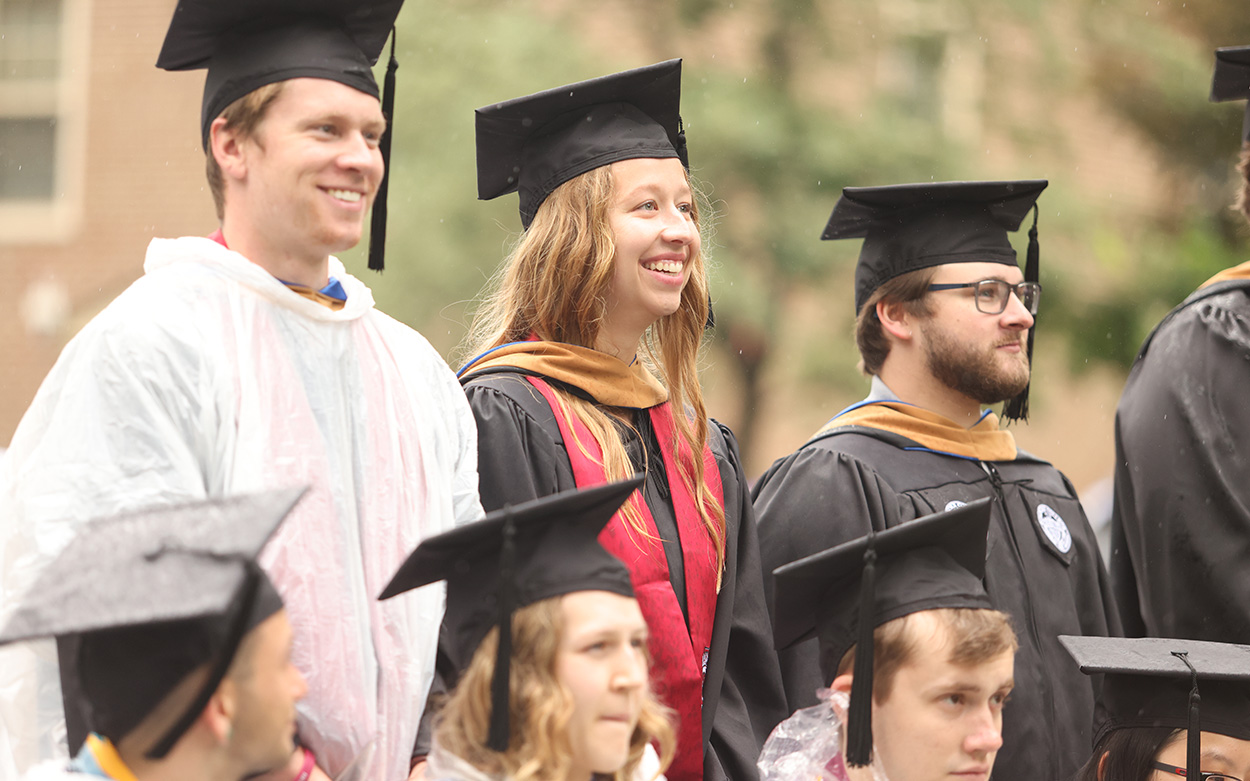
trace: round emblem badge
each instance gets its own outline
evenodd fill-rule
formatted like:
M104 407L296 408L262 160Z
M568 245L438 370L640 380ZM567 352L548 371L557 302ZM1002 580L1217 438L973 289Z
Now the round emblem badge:
M950 500L946 505L944 509L945 512L948 512L958 508L966 505L966 503L962 501L958 500Z
M1037 508L1037 518L1040 526L1050 541L1063 553L1069 552L1072 546L1072 538L1068 527L1059 514L1046 504L1039 504Z

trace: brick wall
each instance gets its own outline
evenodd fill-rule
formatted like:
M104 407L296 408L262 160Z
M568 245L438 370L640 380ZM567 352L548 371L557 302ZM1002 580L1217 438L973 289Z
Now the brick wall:
M87 54L69 58L85 110L79 157L82 166L80 217L67 231L52 230L38 241L0 239L0 411L0 448L6 445L32 397L63 346L82 325L141 274L145 247L152 236L205 235L217 226L203 174L203 158L198 139L199 109L204 72L166 73L153 67L175 2L171 0L82 0L66 4L67 24L79 24ZM38 299L46 310L60 295L68 306L47 333L31 333L29 310Z

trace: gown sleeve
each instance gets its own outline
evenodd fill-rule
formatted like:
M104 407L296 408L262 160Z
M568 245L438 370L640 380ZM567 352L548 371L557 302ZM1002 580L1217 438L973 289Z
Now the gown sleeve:
M704 720L706 781L728 778L737 781L750 781L759 777L756 759L772 728L788 715L765 596L755 518L735 438L727 428L712 420L709 429L709 440L719 468L724 493L726 517L726 565L714 621L714 631L704 688L704 708L713 718Z
M853 457L823 448L807 446L776 462L757 482L752 495L758 519L760 547L767 604L772 611L773 570L792 561L899 523L901 498L876 472ZM817 704L816 691L829 685L821 673L816 639L810 639L778 652L789 711Z

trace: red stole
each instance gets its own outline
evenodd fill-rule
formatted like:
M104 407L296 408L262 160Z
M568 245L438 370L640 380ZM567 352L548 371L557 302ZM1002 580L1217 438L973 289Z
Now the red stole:
M702 688L717 599L717 554L694 500L679 477L677 455L671 451L675 427L669 401L647 408L663 456L678 527L684 565L688 627L671 583L667 560L655 522L639 491L629 499L638 512L650 537L639 536L619 512L598 538L602 545L626 564L640 608L650 630L651 684L659 700L679 714L677 753L666 775L672 781L701 781L703 775ZM527 379L542 393L555 414L578 488L607 483L601 448L588 429L575 415L567 414L549 383L531 376ZM703 446L704 480L723 507L723 490L717 466L709 447ZM683 447L680 458L688 462L691 454Z

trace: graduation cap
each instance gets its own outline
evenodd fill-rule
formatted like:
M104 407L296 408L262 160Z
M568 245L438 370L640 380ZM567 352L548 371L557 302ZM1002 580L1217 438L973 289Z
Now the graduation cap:
M521 222L527 229L543 201L560 185L588 171L622 160L638 158L678 158L687 169L689 165L680 115L681 59L673 60L559 87L475 110L479 199L487 200L518 191Z
M819 640L821 673L826 683L833 680L843 655L856 646L849 713L847 763L858 767L869 763L872 744L871 709L874 646L873 630L886 622L922 611L943 608L994 609L983 586L991 500L987 497L945 512L936 513L860 538L774 569L774 641L779 650L815 636Z
M1109 718L1100 730L1096 744L1111 730L1139 727L1167 727L1187 730L1187 778L1199 779L1202 731L1214 732L1243 740L1250 740L1250 646L1181 639L1089 637L1060 635L1060 640L1085 674L1104 673L1103 700ZM1207 682L1200 696L1199 681Z
M951 263L970 262L994 262L1016 267L1016 254L1006 234L1017 230L1030 209L1034 211L1024 272L1024 281L1039 281L1039 253L1036 200L1049 183L1045 180L944 182L868 187L845 187L821 236L822 240L864 238L855 274L855 310L860 313L871 294L884 283L907 272ZM1010 421L1027 417L1028 386L1019 395L1007 402L1002 416ZM1026 354L1032 359L1034 332L1030 330Z
M1250 46L1218 48L1215 53L1216 59L1212 86L1209 101L1214 102L1222 102L1238 100L1250 101ZM1250 142L1250 102L1248 101L1243 121L1242 142Z
M492 512L482 520L424 540L403 563L378 599L387 599L414 588L446 579L447 597L443 635L466 664L491 628L499 626L498 648L492 683L492 709L487 747L504 752L509 744L509 689L511 650L511 614L517 609L542 600L577 591L600 590L634 597L628 569L597 542L599 534L620 507L643 482L642 476L582 490L570 490Z
M280 597L254 560L263 546L306 490L301 487L131 512L87 522L65 548L43 568L29 590L0 617L0 645L51 636L79 638L75 667L83 694L89 728L117 742L129 733L193 670L211 664L208 678L193 702L147 755L153 759L162 759L198 717L224 676L244 635L283 606Z
M267 84L301 77L322 78L342 83L377 98L380 94L372 72L404 0L179 0L156 65L168 71L208 69L201 113L202 144L209 155L209 130L214 119L236 100ZM393 39L381 102L388 127L379 143L386 169L372 208L369 268L380 271L383 265L390 146L392 130L395 72L397 68Z

